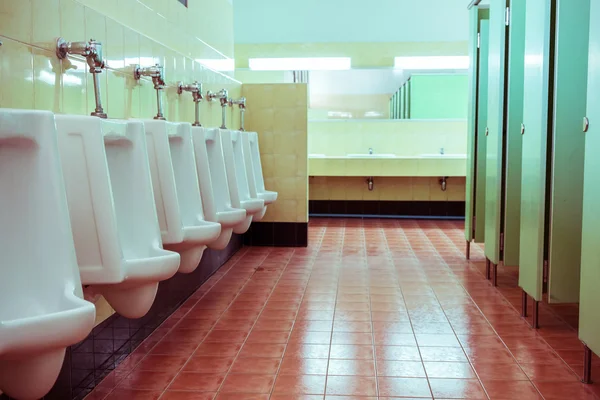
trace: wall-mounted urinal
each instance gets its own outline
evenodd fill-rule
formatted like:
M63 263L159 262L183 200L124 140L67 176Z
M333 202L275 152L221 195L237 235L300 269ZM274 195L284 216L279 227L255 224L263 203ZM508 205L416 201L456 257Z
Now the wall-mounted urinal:
M246 210L232 207L221 142L218 132L219 128L207 129L200 127L192 127L192 134L196 159L197 172L200 185L200 189L206 220L221 223L221 235L213 242L208 244L208 247L219 250L225 248L229 242L233 232L233 228L243 222L246 218Z
M95 318L95 306L83 298L60 161L54 117L51 112L0 109L0 326L0 391L16 399L40 399L53 387L62 366L66 347L83 340L92 330Z
M233 232L240 234L245 233L248 229L253 219L254 215L261 213L264 207L264 200L255 197L251 197L248 178L245 161L242 136L240 131L235 131L220 129L219 134L221 138L228 183L230 191L232 204L234 207L245 209L247 215L244 221L234 227Z
M216 240L219 236L222 226L216 222L205 221L200 192L190 125L189 123L174 123L157 120L144 121L147 138L147 142L154 195L163 244L166 249L179 252L181 256L181 263L178 272L191 273L197 268L207 244Z
M177 272L180 260L179 254L163 249L154 199L143 123L138 121L116 121L84 116L57 116L56 119L61 157L77 258L83 284L93 285L95 290L103 295L116 312L128 318L138 318L146 314L153 303L159 282L169 278Z
M259 148L258 137L257 132L246 132L244 141L245 145L244 150L249 149L247 153L245 151L246 161L246 165L249 171L249 181L252 181L251 177L253 177L258 198L263 199L265 206L262 211L254 215L253 220L258 221L262 220L266 212L268 205L274 203L277 199L278 193L273 191L269 191L265 189L264 177L262 167Z

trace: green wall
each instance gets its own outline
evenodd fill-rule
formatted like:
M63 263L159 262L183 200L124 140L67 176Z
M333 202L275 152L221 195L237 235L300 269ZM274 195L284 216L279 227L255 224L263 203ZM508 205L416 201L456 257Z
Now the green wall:
M414 74L411 76L410 119L467 119L468 99L469 83L467 74L432 74L422 75Z

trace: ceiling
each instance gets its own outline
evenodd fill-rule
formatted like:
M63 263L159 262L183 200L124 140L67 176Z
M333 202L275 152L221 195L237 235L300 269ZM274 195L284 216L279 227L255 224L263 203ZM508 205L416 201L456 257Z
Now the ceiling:
M469 22L467 8L469 0L295 0L233 0L234 14L235 42L241 44L279 43L392 42L430 42L467 41Z

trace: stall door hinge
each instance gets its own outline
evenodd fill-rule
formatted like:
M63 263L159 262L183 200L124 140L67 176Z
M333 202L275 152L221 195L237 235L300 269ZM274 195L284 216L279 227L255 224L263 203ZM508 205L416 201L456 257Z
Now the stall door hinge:
M477 48L479 49L481 45L481 33L478 33L477 36Z
M506 26L509 26L510 24L510 7L507 7L506 9L505 22Z
M500 236L500 251L504 251L504 233L501 233Z
M548 281L548 260L544 260L543 267L543 283L547 283Z

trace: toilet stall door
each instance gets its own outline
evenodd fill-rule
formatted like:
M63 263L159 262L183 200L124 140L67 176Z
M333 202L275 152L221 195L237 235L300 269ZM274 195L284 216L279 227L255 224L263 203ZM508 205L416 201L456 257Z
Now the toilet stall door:
M503 256L504 265L511 266L517 266L519 262L519 254L521 202L521 180L522 144L521 125L523 121L524 54L525 40L525 19L526 3L521 0L510 0L509 22L508 65L506 124L506 141L505 174Z
M589 118L589 128L585 134L585 157L582 230L581 274L579 317L579 338L595 353L600 355L600 314L598 307L600 300L600 214L599 206L600 202L600 138L600 3L592 0L590 10L590 26L588 62L587 118Z
M488 53L489 21L489 9L474 7L470 11L471 15L470 56L471 61L470 74L470 94L468 116L468 135L466 197L465 230L465 237L467 241L483 242L484 238L485 222L485 166L486 141L485 130L487 123L487 109Z
M501 251L501 238L503 234L504 186L504 156L505 130L506 80L507 45L508 27L507 0L498 0L491 2L490 11L489 59L488 72L488 103L487 126L487 146L485 156L486 160L485 229L485 255L492 263L497 264L502 260Z
M524 90L522 153L520 247L519 268L519 286L536 301L542 300L543 284L543 275L546 245L546 235L547 171L547 159L551 119L552 91L551 87L552 45L552 13L554 0L527 0L526 5Z
M585 135L582 131L582 120L586 113L589 36L589 20L590 0L578 0L576 8L570 0L557 0L556 37L554 75L553 135L551 199L549 228L548 271L548 303L577 303L579 299L580 269L584 169Z

